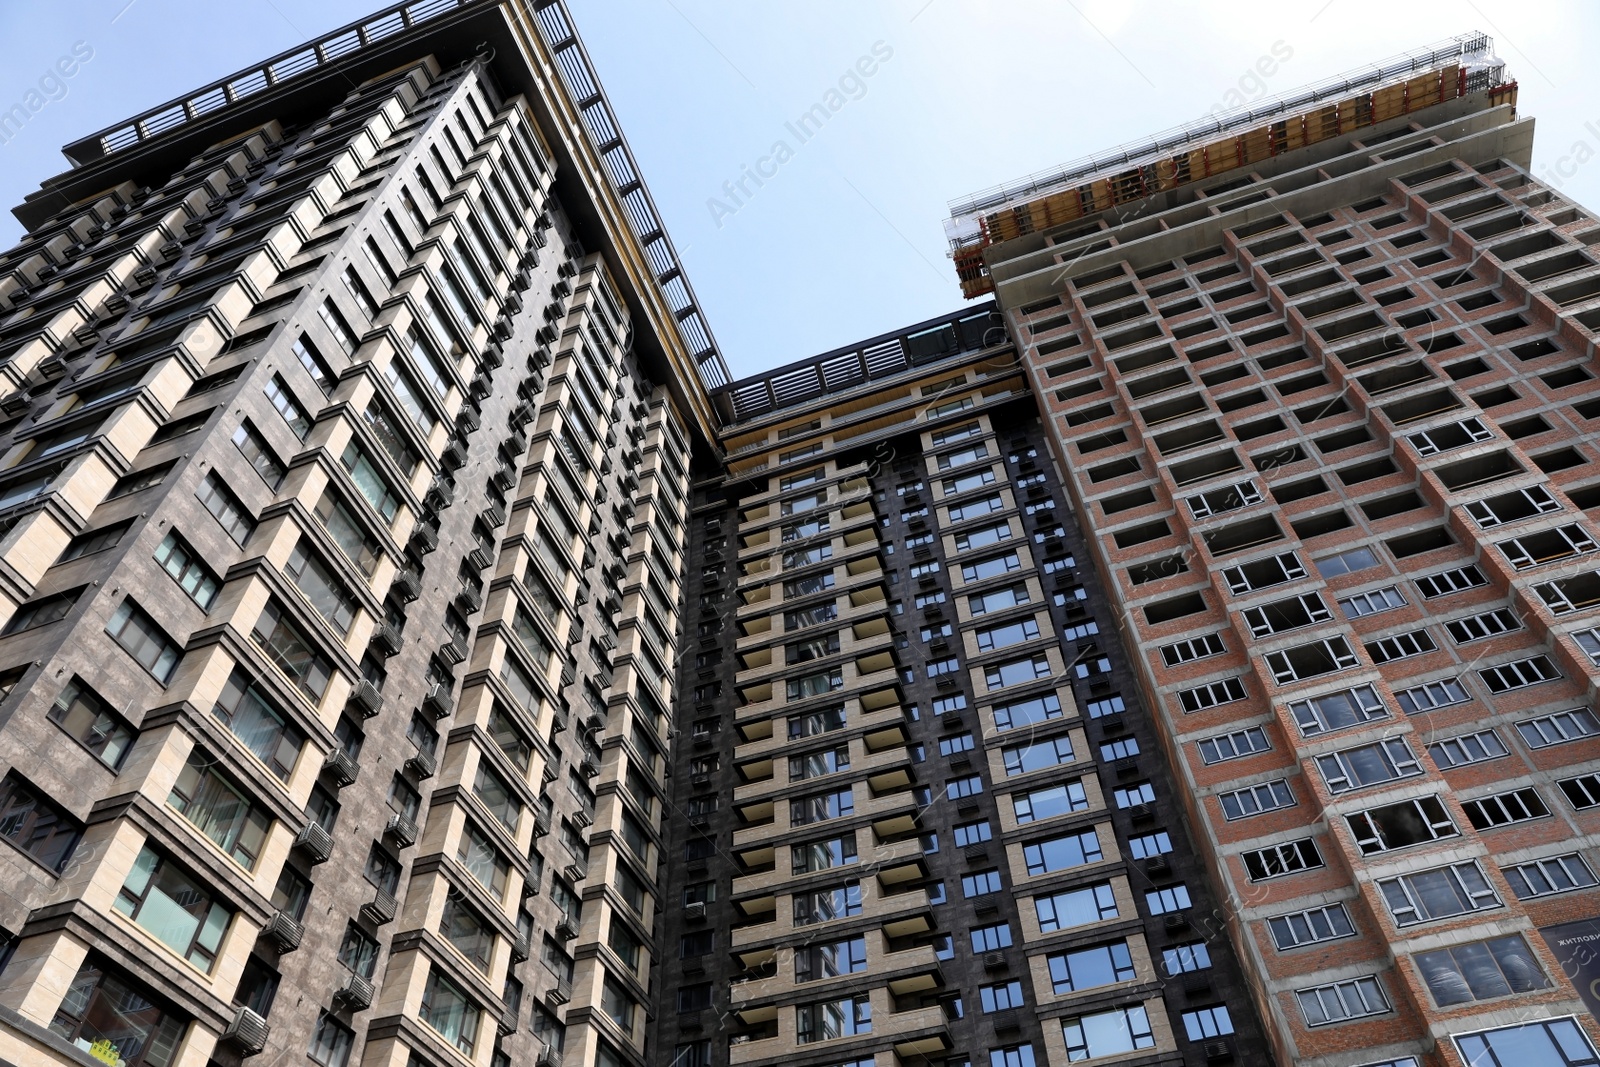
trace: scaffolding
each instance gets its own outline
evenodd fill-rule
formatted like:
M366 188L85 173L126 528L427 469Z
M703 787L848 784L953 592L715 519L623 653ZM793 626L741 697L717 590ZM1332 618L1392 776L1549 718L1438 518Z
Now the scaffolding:
M945 228L964 296L972 298L994 290L982 253L989 245L1071 222L1196 181L1261 162L1272 157L1473 93L1487 91L1490 105L1515 104L1517 83L1506 81L1504 63L1493 55L1492 40L1484 34L1468 34L1215 118L1172 129L1143 142L1128 145L951 202Z

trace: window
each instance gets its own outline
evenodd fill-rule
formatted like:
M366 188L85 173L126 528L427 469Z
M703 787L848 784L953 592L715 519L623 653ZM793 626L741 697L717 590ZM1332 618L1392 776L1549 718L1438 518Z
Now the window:
M965 849L970 846L980 844L992 839L992 829L990 823L986 820L980 820L956 825L953 829L953 839L956 847Z
M286 573L291 576L312 607L341 635L347 635L354 619L357 607L357 600L330 566L312 546L309 538L302 536L296 544L285 566Z
M795 926L809 925L860 914L862 910L862 898L859 882L848 882L837 887L806 891L793 895L793 915ZM689 894L686 888L685 903L693 903L688 898Z
M125 597L114 613L107 627L108 634L163 685L170 681L181 654L180 649L130 597Z
M318 312L320 318L341 348L348 355L354 355L357 345L357 341L351 329L330 298L327 298L319 305Z
M1438 650L1436 644L1426 629L1417 630L1390 635L1365 645L1366 651L1376 665L1419 655Z
M359 928L354 922L349 922L337 956L338 962L356 974L369 979L373 978L380 949L379 943Z
M1110 943L1048 956L1047 962L1054 992L1061 994L1129 980L1135 977L1135 970L1126 941L1120 940Z
M419 1017L431 1026L449 1043L468 1056L472 1056L482 1011L462 989L438 970L433 969L423 993Z
M1042 932L1052 932L1118 917L1119 911L1112 887L1108 881L1033 898Z
M1022 1007L1026 1004L1022 989L1022 984L1018 979L979 987L982 1010L988 1013Z
M1129 840L1129 853L1135 859L1144 859L1172 852L1173 846L1170 836L1165 830L1132 837Z
M447 896L442 913L439 933L459 951L479 970L488 973L491 953L496 937L490 926L454 893Z
M1218 1005L1184 1012L1181 1017L1189 1041L1199 1041L1233 1033L1234 1028L1226 1006Z
M1441 679L1436 681L1399 691L1395 693L1403 711L1409 715L1423 713L1438 708L1466 702L1471 697L1457 679Z
M1490 729L1439 740L1427 746L1429 753L1438 767L1443 770L1478 762L1499 758L1507 755L1507 750L1495 730Z
M247 794L230 780L218 767L217 761L198 746L192 751L167 800L168 805L183 816L216 845L247 870L253 870L273 821L267 813L253 804Z
M77 559L115 547L129 528L132 520L127 520L78 535L72 539L57 561L58 564Z
M1589 774L1557 782L1563 793L1574 808L1579 810L1600 805L1600 775Z
M66 812L25 781L13 769L0 782L0 836L55 873L64 869L82 834L82 826Z
M1503 868L1503 872L1516 897L1523 899L1551 895L1575 889L1593 887L1600 883L1586 861L1578 853L1569 853Z
M1263 605L1245 609L1241 615L1255 637L1261 638L1330 620L1332 616L1317 593L1306 593Z
M332 664L300 626L274 601L269 601L256 622L251 636L267 655L314 703L320 702L332 675Z
M66 617L82 592L82 587L76 589L35 599L22 605L4 628L3 634L7 636L54 623Z
M1000 873L996 868L963 876L962 881L963 894L965 898L970 898L999 892L1003 885Z
M1013 942L1011 932L1008 923L999 923L974 928L969 931L971 947L974 954L995 951L1011 946Z
M982 776L977 774L950 780L945 783L945 795L947 799L956 800L972 796L980 795L984 790Z
M844 836L790 847L793 873L813 872L855 862L857 857L855 836L853 832Z
M797 1006L796 1011L796 1040L799 1045L872 1032L871 1007L870 1000L864 996Z
M1319 697L1291 702L1288 707L1303 735L1312 736L1353 726L1387 717L1389 712L1375 690L1368 685Z
M1463 802L1462 806L1473 826L1478 830L1482 830L1548 816L1550 812L1537 791L1530 787Z
M980 651L990 651L1040 637L1040 629L1036 620L1031 617L1014 622L986 628L975 631L977 646Z
M1004 509L1005 505L1001 495L996 493L978 499L967 501L959 505L952 505L948 510L949 522L956 523L990 514Z
M470 824L463 828L456 858L479 883L489 890L497 899L503 895L510 868L509 861L500 856L488 836Z
M286 473L287 468L250 421L246 418L232 436L233 443L270 488L275 491L279 488Z
M1032 1044L1022 1044L989 1050L989 1067L1035 1067L1035 1059ZM970 398L964 398L956 403L970 406L972 402ZM946 1061L947 1065L952 1061ZM941 405L947 407L952 405Z
M1413 958L1436 1003L1441 1007L1521 993L1550 987L1550 982L1522 936L1514 935L1416 954Z
M1261 727L1251 727L1246 729L1203 739L1197 742L1197 748L1204 764L1209 765L1271 749L1271 745Z
M265 393L272 405L279 413L296 437L303 441L309 433L311 426L311 419L296 399L281 375L274 374L265 389Z
M1028 875L1036 875L1069 869L1091 863L1098 862L1104 858L1096 831L1092 829L1024 845L1024 856Z
M841 790L790 800L790 825L802 825L845 816L854 813L853 794L849 788Z
M1153 804L1155 799L1153 787L1150 782L1146 781L1125 787L1118 787L1113 790L1113 801L1119 809L1125 809L1142 804Z
M1021 569L1021 562L1016 552L1006 554L963 565L961 569L964 581L970 583L985 580Z
M836 942L806 945L795 949L795 982L805 982L830 978L865 971L867 966L865 937L857 937Z
M1137 1005L1063 1020L1061 1026L1069 1062L1120 1054L1134 1050L1154 1047L1155 1040L1144 1006Z
M1338 636L1286 649L1267 653L1263 660L1279 686L1357 666L1359 660L1344 637Z
M1498 694L1560 678L1561 674L1547 656L1543 655L1503 664L1477 671L1491 693Z
M984 666L986 687L991 690L1020 684L1048 676L1052 673L1049 659L1042 655Z
M302 333L293 344L293 351L297 359L325 395L331 395L336 383L336 379L332 371L308 337Z
M386 523L392 522L397 514L399 501L379 467L356 439L352 437L341 456L341 463L350 475L358 491Z
M1242 853L1241 859L1250 881L1258 881L1322 867L1324 863L1317 848L1312 840L1307 838Z
M1445 629L1456 644L1464 644L1523 629L1522 624L1510 610L1502 608L1448 622Z
M1076 811L1085 810L1090 806L1084 787L1080 779L1073 779L1067 782L1034 790L1030 792L1012 795L1017 821L1023 824Z
M1266 925L1278 950L1294 949L1304 945L1354 936L1355 930L1344 905L1337 903L1269 918Z
M1294 806L1296 801L1289 783L1284 779L1277 779L1269 782L1219 794L1218 799L1226 819L1233 820L1250 817L1274 810Z
M114 907L203 972L210 972L232 916L232 910L213 896L207 883L192 878L147 844L140 852L114 903Z
M1163 949L1163 971L1167 976L1172 977L1185 973L1208 969L1212 966L1207 945L1205 941L1195 941Z
M114 772L118 769L136 735L131 726L79 678L74 676L58 695L49 712L50 719L87 748Z
M287 721L285 716L272 705L260 689L240 670L236 669L231 675L212 711L224 723L255 757L265 764L281 780L287 781L306 739L304 733Z
M955 548L959 552L978 550L990 547L1013 536L1011 525L1007 522L1003 521L989 525L961 531L954 535Z
M1453 1039L1463 1062L1475 1067L1592 1067L1600 1061L1587 1035L1573 1017L1567 1016L1488 1030L1468 1035L1454 1035Z
M1247 697L1241 678L1233 677L1191 689L1179 691L1177 695L1182 709L1188 713L1196 712L1229 703L1241 701Z
M1331 792L1337 794L1372 785L1423 774L1423 770L1403 738L1393 737L1370 744L1315 757L1318 766Z
M1064 713L1057 693L1052 692L1040 696L995 706L993 714L997 730L1004 731L1032 725L1059 717Z
M1164 664L1170 668L1188 662L1221 655L1227 651L1220 632L1163 646L1160 650Z
M799 780L831 774L849 768L850 764L849 748L845 747L789 757L789 773L791 781Z
M1315 560L1315 564L1323 579L1332 578L1378 565L1378 558L1371 548L1358 547L1341 553Z
M1397 925L1404 926L1431 920L1500 907L1501 903L1476 862L1465 862L1377 881L1377 885Z
M1375 808L1345 816L1360 851L1367 855L1400 849L1430 841L1456 836L1459 832L1438 797L1430 796Z
M202 482L196 496L234 541L241 545L245 543L255 526L255 520L213 469Z
M1354 1018L1385 1013L1391 1009L1375 975L1360 978L1299 990L1295 994L1308 1025L1315 1026L1339 1022Z
M159 485L175 465L172 461L123 476L114 484L106 499L114 499L144 491ZM37 495L50 480L46 478L41 481L25 483L29 486L38 485L28 496ZM27 497L7 499L13 495L8 493L0 497L0 506L7 506Z
M1337 601L1343 614L1350 620L1391 610L1405 606L1406 600L1397 587L1392 586L1351 595Z
M792 701L805 699L829 693L843 687L842 671L838 668L831 669L791 679L786 682L786 699Z
M1487 585L1487 580L1476 565L1468 565L1414 579L1418 590L1426 600Z
M1600 722L1590 710L1583 706L1547 715L1517 722L1515 727L1529 748L1536 749L1564 743L1600 734Z
M146 989L104 969L92 955L77 971L49 1025L50 1030L97 1059L116 1063L121 1067L169 1067L177 1061L178 1047L186 1029L186 1020L175 1016L153 999ZM344 1060L317 1060L326 1067L345 1067Z
M209 610L220 587L220 581L210 569L201 561L198 553L174 531L168 533L156 549L154 559L202 610Z
M1074 761L1075 755L1068 735L1061 735L1057 737L1041 739L1022 744L1007 747L1002 750L1003 763L1008 777Z
M1579 523L1544 530L1496 543L1497 547L1516 570L1523 570L1595 551L1598 545Z
M1224 569L1222 573L1232 593L1240 595L1307 577L1306 569L1291 552Z
M314 511L334 541L362 574L371 578L381 551L378 540L369 534L347 505L329 489L319 500Z

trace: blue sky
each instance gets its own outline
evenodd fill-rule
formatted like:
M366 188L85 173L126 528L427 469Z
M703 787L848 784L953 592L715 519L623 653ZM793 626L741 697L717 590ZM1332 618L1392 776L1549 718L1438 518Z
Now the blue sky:
M1521 111L1538 120L1534 168L1579 202L1599 207L1600 94L1592 91L1587 61L1600 43L1600 5L1577 3L1317 0L1180 5L1167 0L777 0L737 4L708 0L567 0L734 374L747 375L960 307L941 225L948 200L1203 116L1217 105L1264 98L1471 29L1490 33L1521 87ZM0 151L0 198L9 207L65 166L59 146L375 10L365 0L59 0L50 4L0 1L0 111L21 100L80 41L94 52ZM839 104L821 128L790 129L813 104ZM0 246L12 243L21 231L8 214L0 223Z

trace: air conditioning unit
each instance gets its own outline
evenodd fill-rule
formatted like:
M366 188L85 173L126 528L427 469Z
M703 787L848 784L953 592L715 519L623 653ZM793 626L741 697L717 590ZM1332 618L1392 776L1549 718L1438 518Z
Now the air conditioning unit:
M397 812L391 815L386 826L386 831L403 849L415 843L418 835L418 826L412 818L401 813Z
M383 705L383 694L371 680L363 679L352 689L348 704L355 706L364 719L373 717L381 712Z
M426 779L433 776L437 768L436 759L432 753L419 750L405 761L404 768L420 779Z
M333 837L316 822L308 822L294 837L294 848L300 849L313 864L325 864L333 853Z
M397 902L395 897L384 889L378 889L375 898L362 905L359 916L375 925L383 925L393 920L397 913Z
M705 920L707 911L705 902L696 901L684 905L683 910L685 918L694 921Z
M368 979L354 972L348 972L344 983L335 991L333 999L353 1011L364 1010L372 1005L375 994L373 983Z
M988 952L983 955L982 960L985 970L991 971L1006 970L1009 965L1003 953L999 952Z
M286 912L280 910L274 913L261 930L261 934L273 942L281 953L293 951L300 947L303 937L303 927L301 923Z
M335 781L341 788L353 784L359 773L359 768L354 759L341 749L334 749L329 752L324 761L323 769L332 775Z
M270 1032L270 1026L263 1017L248 1007L239 1006L222 1035L222 1039L239 1051L240 1055L247 1056L258 1054L265 1048Z

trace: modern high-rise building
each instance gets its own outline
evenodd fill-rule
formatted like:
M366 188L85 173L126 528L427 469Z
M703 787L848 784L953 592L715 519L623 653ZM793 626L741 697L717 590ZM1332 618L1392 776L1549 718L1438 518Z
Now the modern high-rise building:
M1468 37L953 205L948 230L965 295L993 299L757 376L732 381L561 0L422 0L392 8L68 146L73 166L16 209L29 234L0 264L0 1062L24 1067L353 1067L1037 1067L1081 1061L1143 1067L1266 1061L1334 1067L1591 1067L1600 1063L1592 946L1600 943L1600 653L1594 347L1600 324L1600 224L1528 174L1533 127L1486 38Z

